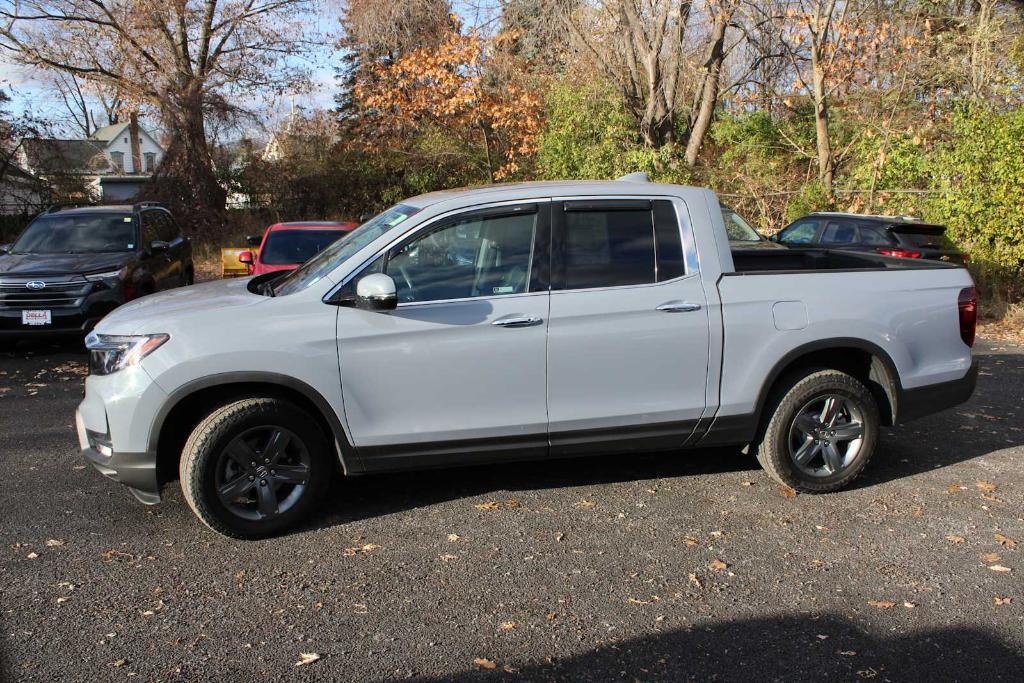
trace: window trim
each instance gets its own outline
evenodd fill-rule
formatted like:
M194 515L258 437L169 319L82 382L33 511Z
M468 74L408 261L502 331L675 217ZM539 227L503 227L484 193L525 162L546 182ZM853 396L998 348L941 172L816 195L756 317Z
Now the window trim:
M525 213L537 213L538 219L534 233L533 258L530 281L526 292L515 294L503 294L424 301L399 302L396 309L433 305L515 298L527 296L546 295L550 292L551 212L552 200L548 197L527 198L454 209L429 219L405 233L400 235L366 259L322 298L325 303L335 302L337 296L347 285L360 277L365 270L381 257L385 258L384 269L392 253L400 249L413 240L449 226L454 222L473 216L521 215ZM543 288L534 290L535 276L542 278ZM533 211L516 211L515 207L532 206ZM541 268L537 271L539 259Z

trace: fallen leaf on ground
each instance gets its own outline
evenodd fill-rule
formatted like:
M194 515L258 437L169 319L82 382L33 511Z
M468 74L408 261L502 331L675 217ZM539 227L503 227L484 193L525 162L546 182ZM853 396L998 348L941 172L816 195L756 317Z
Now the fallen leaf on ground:
M992 571L1004 573L1013 571L1008 567L999 564L995 564L988 567Z
M65 545L65 541L56 539L50 539L46 541L46 546L51 547L57 547Z
M721 571L727 569L730 565L720 560L716 559L709 563L709 568L716 571Z
M691 573L688 576L689 581L699 588L703 588L701 583L696 575Z
M689 547L695 547L699 545L699 542L695 539L691 537L685 537L682 542Z
M848 650L844 651L839 651L838 654L842 656L854 656L857 654L856 651Z
M581 509L593 509L597 504L593 501L586 500L582 500L577 502L574 506Z
M1013 548L1017 546L1017 541L1005 536L1005 535L998 533L994 535L994 539L1000 544L1004 546L1009 548Z
M999 554L993 553L989 553L983 554L981 556L982 561L986 563L994 563L998 562L1001 558Z
M952 535L945 535L945 539L955 544L961 544L965 542L965 538L961 536L950 534Z
M458 559L458 555L448 554L443 554L438 557L446 563Z
M909 609L916 608L917 604L912 602L906 601L903 604L904 607Z
M510 622L505 622L501 624L500 629L503 631L509 631L515 629L517 625L516 622L508 621Z
M754 481L744 481L740 483L742 486L749 487L754 485Z
M494 661L484 658L474 658L473 663L478 667L484 669L491 670L495 669L497 665Z
M950 484L946 489L946 493L957 493L964 489L964 487L958 484Z
M798 492L790 487L783 487L779 489L783 498L789 499L794 498L798 496Z
M299 652L299 661L295 663L295 667L311 664L317 661L321 658L321 655L317 653L309 653Z
M460 536L458 534L452 533L447 535L447 540L450 542L456 542L460 540Z
M26 555L27 559L35 559L39 557L38 553L34 552L31 552Z
M986 481L978 480L975 485L980 492L985 493L992 493L996 491L998 487L996 485Z
M58 597L56 600L57 604L61 604L70 600L71 599L70 597L62 596L63 597Z
M869 606L880 609L890 609L895 606L896 602L885 600L881 601L873 600L868 600L867 603Z
M127 664L127 660L123 659L118 659L112 663L113 666L118 668L122 667Z
M998 596L994 598L994 604L998 606L1011 604L1009 603L1013 602L1011 597L998 597Z
M499 509L501 506L500 502L494 501L490 501L483 503L475 504L474 507L481 510L490 510Z
M361 554L366 555L383 547L377 544L369 543L362 546L347 548L343 549L343 555L349 557Z

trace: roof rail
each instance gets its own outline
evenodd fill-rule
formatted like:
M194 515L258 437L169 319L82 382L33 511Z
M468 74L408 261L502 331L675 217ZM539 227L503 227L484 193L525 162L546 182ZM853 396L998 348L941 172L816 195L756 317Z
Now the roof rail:
M616 181L625 182L646 183L650 183L650 178L646 172L637 172L624 175L616 178Z
M162 207L161 203L157 201L142 201L136 202L133 206L133 211L137 212L143 208L152 207Z
M52 204L46 209L45 213L53 213L65 209L95 206L94 202L76 201L69 201L65 202L60 202Z

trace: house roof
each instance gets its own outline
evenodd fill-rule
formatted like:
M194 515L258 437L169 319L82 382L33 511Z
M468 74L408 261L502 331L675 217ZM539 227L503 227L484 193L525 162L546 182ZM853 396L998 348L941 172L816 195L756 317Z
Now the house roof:
M28 138L23 141L23 148L30 170L38 174L93 174L110 170L110 165L102 150L102 146L98 142L89 140L70 140L39 138Z
M110 125L97 129L93 134L90 139L108 143L116 138L130 126L129 121Z

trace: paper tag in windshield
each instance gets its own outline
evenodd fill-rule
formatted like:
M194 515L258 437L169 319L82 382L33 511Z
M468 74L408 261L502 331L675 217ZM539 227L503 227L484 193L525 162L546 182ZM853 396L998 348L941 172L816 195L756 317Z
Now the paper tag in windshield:
M130 217L123 217L123 222L128 223L132 222L132 217L128 216Z

